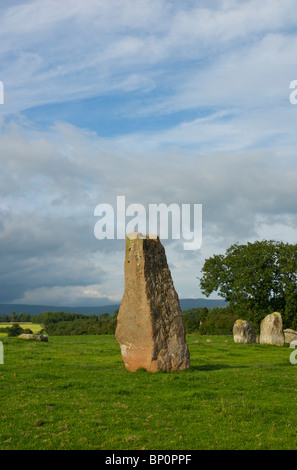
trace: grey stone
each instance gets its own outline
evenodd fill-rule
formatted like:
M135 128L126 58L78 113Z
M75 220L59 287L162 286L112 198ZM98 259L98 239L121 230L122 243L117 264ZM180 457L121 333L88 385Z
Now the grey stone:
M19 338L27 340L33 340L45 342L48 342L48 336L39 334L22 334L17 337Z
M290 329L285 329L284 331L285 339L285 343L290 343L295 340L297 340L297 331Z
M283 346L285 343L285 336L283 330L283 326L282 317L279 312L274 312L268 315L262 320L260 328L260 344L269 344L279 346Z
M239 319L234 323L233 330L233 338L235 343L256 343L257 341L257 336L251 324L245 320Z

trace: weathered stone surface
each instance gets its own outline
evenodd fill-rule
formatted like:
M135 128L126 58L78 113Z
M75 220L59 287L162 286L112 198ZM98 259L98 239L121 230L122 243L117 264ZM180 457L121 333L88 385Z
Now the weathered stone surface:
M233 334L234 342L237 343L256 343L257 341L257 336L251 324L245 320L238 319L234 324L233 329Z
M262 320L260 328L260 344L270 344L278 346L283 346L285 343L285 338L283 330L283 326L282 317L279 312L275 312L268 315Z
M285 343L290 343L295 340L297 340L297 331L290 329L285 329L284 331L285 339Z
M48 342L48 337L46 335L32 334L22 334L18 336L19 338L29 340L34 340L39 341Z
M116 337L121 347L121 353L126 369L133 372L140 368L144 368L149 371L166 370L164 371L182 370L190 367L190 358L178 296L175 290L166 258L165 251L158 237L143 235L138 232L133 232L126 237L125 272L125 288L117 320Z

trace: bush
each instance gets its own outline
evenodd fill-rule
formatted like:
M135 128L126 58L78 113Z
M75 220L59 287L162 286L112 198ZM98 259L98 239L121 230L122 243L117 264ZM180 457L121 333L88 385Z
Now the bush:
M198 333L200 329L200 327L203 322L207 317L208 313L208 309L206 307L202 308L194 308L188 309L182 312L183 319L185 327L187 333Z
M25 329L23 329L23 333L26 334L33 334L33 331L31 329L27 328Z
M24 333L24 331L20 326L19 324L15 323L12 326L7 329L8 330L7 332L9 337L13 337L18 336L23 333Z
M232 335L234 322L238 319L238 312L236 312L229 306L224 307L214 307L210 309L204 308L195 308L186 310L182 313L186 331L186 333L198 333L204 335Z
M238 315L230 310L228 307L215 307L210 310L204 322L200 325L199 333L205 335L232 335L233 331L233 326L235 322L238 318Z

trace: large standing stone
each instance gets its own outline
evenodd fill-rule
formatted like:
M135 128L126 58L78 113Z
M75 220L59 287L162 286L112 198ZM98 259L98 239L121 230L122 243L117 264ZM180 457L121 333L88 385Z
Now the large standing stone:
M297 331L290 329L285 329L284 331L285 339L285 343L290 343L295 340L297 340Z
M234 324L233 328L233 332L234 342L237 343L256 343L257 341L257 336L251 324L245 320L238 319Z
M285 338L283 330L283 326L282 317L279 312L275 312L268 315L262 320L260 328L260 344L270 344L278 346L283 346L285 343Z
M125 274L125 289L117 320L116 337L121 347L121 353L126 369L130 371L135 371L140 368L144 368L150 371L165 370L165 371L182 370L190 367L189 352L185 336L185 331L178 296L175 290L167 262L164 248L157 236L153 238L138 232L133 232L126 237Z

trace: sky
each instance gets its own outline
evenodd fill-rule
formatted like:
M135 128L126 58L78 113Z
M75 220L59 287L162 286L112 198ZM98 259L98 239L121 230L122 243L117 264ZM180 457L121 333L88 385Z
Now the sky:
M150 204L203 204L203 240L200 250L183 250L183 239L162 240L176 290L181 298L204 298L198 283L205 259L225 251L232 244L266 239L297 243L297 106L290 101L290 83L297 78L297 12L295 0L182 0L1 0L0 5L0 79L4 87L4 102L0 107L0 303L15 303L64 306L95 306L121 302L124 288L125 240L96 239L94 208L99 204L110 204L116 209L117 196L125 196L126 204L140 204L147 209Z

